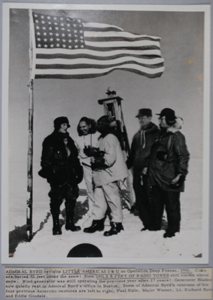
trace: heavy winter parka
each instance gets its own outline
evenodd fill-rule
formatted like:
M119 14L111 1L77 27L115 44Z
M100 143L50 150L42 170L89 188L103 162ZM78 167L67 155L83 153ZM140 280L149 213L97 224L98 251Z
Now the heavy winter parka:
M159 129L155 124L151 122L146 129L142 130L139 130L134 136L132 141L130 154L127 160L127 164L128 168L134 167L132 168L135 170L142 171L144 167L148 167L151 150L151 148L154 142L159 134L160 130Z
M161 188L167 191L175 191L180 192L184 191L184 184L183 184L176 188L172 187L171 183L174 178L180 173L184 179L188 172L188 166L190 155L188 151L184 135L180 131L172 132L162 132L154 144L152 148L149 167L148 176L148 181L149 185L157 185Z
M48 182L53 186L58 187L68 183L73 186L75 186L82 181L83 175L83 170L78 158L78 151L73 140L68 133L62 133L55 131L53 133L44 139L41 159L41 163L42 169L39 173L39 175L47 179ZM64 142L65 137L69 143L67 144L70 154L68 155Z

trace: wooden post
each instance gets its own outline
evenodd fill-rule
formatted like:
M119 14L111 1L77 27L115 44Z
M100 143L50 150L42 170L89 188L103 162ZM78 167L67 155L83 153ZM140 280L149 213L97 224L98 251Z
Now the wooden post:
M34 82L32 78L33 53L32 38L32 10L29 10L29 22L30 26L29 35L30 39L29 44L29 71L30 80L28 85L29 93L29 102L28 123L28 150L27 171L27 191L26 212L26 230L27 240L29 241L32 239L33 233L32 217L33 211L33 117L34 111L33 113L34 105L34 99L33 86Z
M27 228L27 239L30 240L32 239L32 221L33 201L33 80L30 80L30 82L28 86L29 88L29 104L28 125L28 151L27 172L27 205L26 212L27 218L26 222Z

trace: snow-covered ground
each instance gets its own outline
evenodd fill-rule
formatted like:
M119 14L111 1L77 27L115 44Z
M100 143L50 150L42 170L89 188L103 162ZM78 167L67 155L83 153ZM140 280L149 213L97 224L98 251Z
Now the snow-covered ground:
M184 258L190 260L195 259L197 263L200 259L195 256L199 257L203 250L203 246L202 239L203 235L202 228L202 195L201 182L202 176L201 172L197 172L198 165L193 164L186 183L186 191L181 196L181 210L182 214L181 231L175 237L167 239L163 238L163 230L155 232L145 231L141 232L142 224L138 217L132 214L126 209L123 210L124 218L123 222L124 230L117 235L109 237L103 236L103 232L96 232L92 234L84 233L83 230L76 232L67 231L62 226L62 236L52 236L52 219L49 213L49 202L47 194L49 189L48 185L44 180L39 182L40 188L35 190L33 214L34 221L33 226L34 237L31 242L20 243L17 248L14 254L14 258L22 260L32 258L32 263L37 259L47 259L54 258L56 263L62 258L66 258L70 250L75 246L82 243L89 243L98 247L101 251L104 258L117 258L122 259L135 258L150 259L155 258L170 259L174 260ZM15 225L24 225L25 215L24 205L20 206L15 202L10 207L10 230L14 230ZM84 203L86 196L80 196L77 204ZM106 231L109 227L109 220L107 218L104 226ZM83 223L85 219L84 217L77 222L83 228ZM61 211L65 208L62 204ZM59 218L63 219L62 214Z
M23 243L19 245L15 253L15 257L33 257L34 259L39 258L51 258L49 257L60 258L67 257L70 250L75 246L84 243L89 243L95 245L101 250L103 257L112 258L170 258L195 257L201 253L201 231L192 229L183 230L172 239L164 239L163 236L164 231L152 232L147 231L141 232L142 225L139 218L129 213L127 209L123 210L124 216L124 231L121 231L118 235L109 237L103 236L103 232L97 232L92 234L84 233L83 231L75 232L66 231L63 225L62 230L63 232L61 236L52 236L52 222L51 217L42 230L38 232L30 243ZM105 231L110 228L108 219L106 220L105 227ZM78 222L78 225L82 225L83 219Z

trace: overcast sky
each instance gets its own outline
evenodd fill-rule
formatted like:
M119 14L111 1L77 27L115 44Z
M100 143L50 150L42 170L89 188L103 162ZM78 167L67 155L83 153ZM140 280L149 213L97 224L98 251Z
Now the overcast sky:
M156 113L167 107L174 109L177 116L184 117L184 126L182 131L186 138L188 147L192 158L202 158L203 118L203 88L204 28L204 13L200 12L122 11L66 10L55 12L58 16L64 15L81 18L85 21L104 23L118 26L129 32L161 37L161 45L162 55L165 60L165 71L161 77L152 79L129 72L120 70L114 71L110 74L92 79L36 79L34 83L34 168L36 172L39 168L42 142L45 137L53 131L53 119L59 116L68 116L71 126L69 131L74 140L77 136L76 126L81 117L85 116L97 119L104 114L103 108L96 100L106 98L106 92L108 87L116 91L118 96L124 99L122 103L125 122L130 141L139 127L138 121L135 117L139 109L144 107L153 109L153 122L158 124ZM9 79L9 132L10 154L10 171L18 174L18 170L14 163L21 162L21 168L26 169L27 159L28 119L29 97L27 85L29 80L29 18L27 9L12 9L10 15ZM46 14L54 12L48 11L38 11ZM23 181L26 186L25 177Z

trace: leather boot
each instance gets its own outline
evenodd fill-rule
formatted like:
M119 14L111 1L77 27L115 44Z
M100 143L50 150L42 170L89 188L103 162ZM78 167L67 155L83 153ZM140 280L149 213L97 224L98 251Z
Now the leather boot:
M108 231L104 232L104 236L109 236L118 234L121 230L124 230L122 223L118 223L112 222L111 225L111 229Z
M65 228L67 230L76 231L80 231L81 229L81 227L80 226L76 226L71 219L66 219L66 223Z
M163 236L165 238L171 238L175 236L175 233L173 232L165 232Z
M52 214L53 222L53 227L52 231L53 235L61 235L62 233L59 220L59 215L57 214Z
M74 221L74 211L73 209L71 210L69 205L66 205L66 223L65 228L66 230L77 231L81 230L81 228L82 227L78 226L75 225L73 219Z
M86 228L84 228L84 232L89 233L93 233L97 231L103 231L104 229L104 224L105 218L104 218L100 220L93 220L92 225L90 227Z

